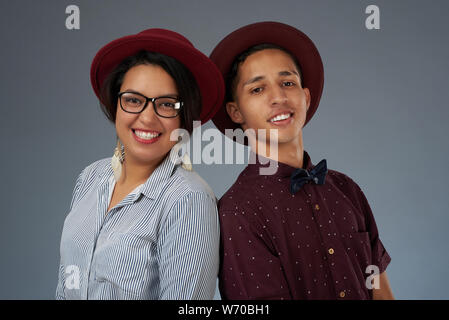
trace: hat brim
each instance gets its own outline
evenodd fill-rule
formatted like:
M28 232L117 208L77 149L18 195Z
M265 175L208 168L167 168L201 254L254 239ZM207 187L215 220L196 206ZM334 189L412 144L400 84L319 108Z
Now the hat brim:
M310 104L304 125L308 123L315 113L318 107L322 92L324 83L324 75L323 64L319 53L316 47L309 37L300 31L288 25L276 22L261 22L245 26L233 32L224 38L215 48L209 57L216 65L222 74L225 80L229 72L236 57L251 47L260 44L273 44L285 49L297 58L301 68L303 83L303 87L309 89L311 96ZM241 126L233 122L226 111L225 102L212 119L216 127L224 134L226 129L237 129ZM232 138L237 141L235 135Z
M126 58L133 55L142 50L157 52L174 58L180 62L191 71L198 85L202 99L202 107L200 118L202 124L210 120L221 107L224 95L224 85L222 77L218 69L209 58L191 45L186 41L172 37L168 38L165 34L159 35L154 35L136 34L117 39L109 43L100 49L93 60L91 67L91 82L95 93L101 102L101 86L108 75Z

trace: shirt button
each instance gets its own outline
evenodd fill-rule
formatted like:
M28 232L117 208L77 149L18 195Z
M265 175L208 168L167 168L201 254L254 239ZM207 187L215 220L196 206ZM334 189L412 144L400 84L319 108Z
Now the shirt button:
M320 210L320 208L318 204L315 204L315 210L318 211Z
M334 255L334 249L332 248L331 247L328 251L328 253L332 255L333 253Z
M340 297L343 298L345 297L345 292L343 291L342 290L339 294Z

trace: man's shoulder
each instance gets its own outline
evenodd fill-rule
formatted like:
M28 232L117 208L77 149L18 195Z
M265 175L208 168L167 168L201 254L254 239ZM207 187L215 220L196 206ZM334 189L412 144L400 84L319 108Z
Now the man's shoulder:
M233 184L222 196L219 201L219 210L222 211L230 210L234 210L236 206L241 208L244 204L252 202L256 196L255 187L258 183L263 181L264 177L259 175L249 174L247 168L242 171L236 180Z
M364 202L366 198L360 186L350 177L346 174L335 170L328 170L328 174L326 178L326 184L330 185L334 188L338 190L340 195L343 195L352 201L353 204L358 205Z
M358 184L350 177L346 174L336 170L328 169L328 173L326 179L328 182L333 184L340 189L345 189L353 191L354 190L360 190L360 188Z

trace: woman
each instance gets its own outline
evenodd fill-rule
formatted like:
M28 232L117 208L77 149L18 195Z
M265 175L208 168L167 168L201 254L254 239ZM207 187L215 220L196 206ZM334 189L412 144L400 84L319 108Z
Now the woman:
M61 259L56 297L60 299L210 299L214 296L219 260L219 230L215 196L207 185L191 168L188 162L179 163L179 143L169 138L175 129L184 129L191 134L193 127L192 121L200 119L204 123L214 115L222 102L224 91L221 75L212 62L180 34L164 29L151 29L115 40L100 49L93 61L91 69L92 86L108 119L114 123L118 139L113 157L97 161L85 168L77 179L69 213L64 223L60 249Z

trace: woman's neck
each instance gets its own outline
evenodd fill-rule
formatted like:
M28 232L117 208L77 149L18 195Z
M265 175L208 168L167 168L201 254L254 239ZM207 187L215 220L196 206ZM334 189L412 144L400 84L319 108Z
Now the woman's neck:
M164 158L155 161L151 163L145 163L139 162L125 157L125 159L122 165L122 172L117 184L121 186L137 186L144 183L151 175L157 167L163 160Z

